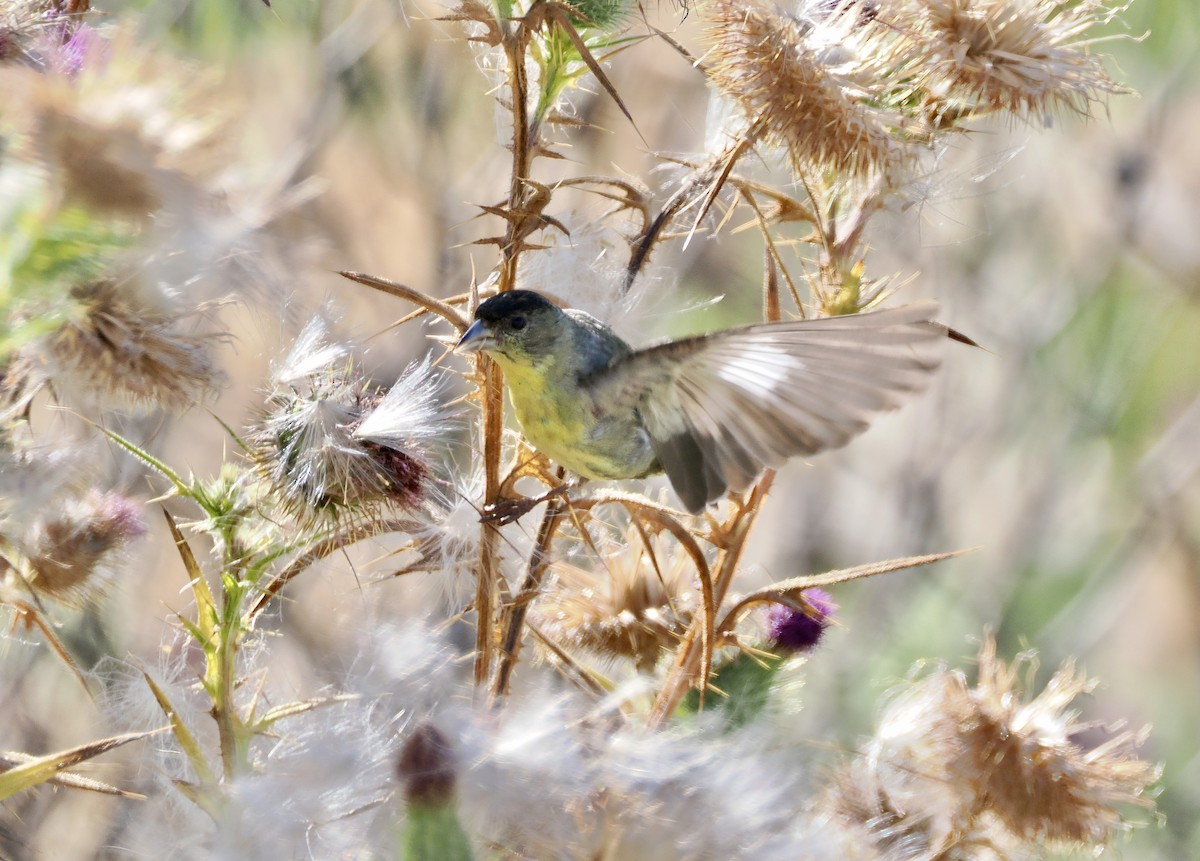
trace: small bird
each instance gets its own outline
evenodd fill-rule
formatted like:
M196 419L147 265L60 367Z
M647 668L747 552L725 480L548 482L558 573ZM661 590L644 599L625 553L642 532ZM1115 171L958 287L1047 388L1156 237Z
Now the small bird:
M791 457L839 447L866 429L877 414L897 408L907 395L922 390L939 364L938 347L946 337L972 344L972 340L933 320L938 305L928 302L850 316L763 323L660 342L635 350L598 319L578 310L563 310L533 290L510 290L479 304L474 321L457 342L457 351L488 353L502 368L516 416L528 441L564 468L591 479L630 479L664 471L685 507L695 514L730 490L744 490L767 468L778 467Z

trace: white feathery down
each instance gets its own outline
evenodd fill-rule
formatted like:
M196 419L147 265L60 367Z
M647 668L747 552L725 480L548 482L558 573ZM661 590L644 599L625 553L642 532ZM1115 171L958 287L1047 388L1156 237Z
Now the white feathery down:
M433 441L446 435L459 420L443 408L441 396L446 378L435 373L430 356L407 367L406 369L377 406L366 415L351 436L387 447L403 450L417 443Z
M348 343L331 340L331 309L327 308L311 317L295 340L285 359L273 371L273 377L277 383L297 383L332 366L336 363L348 360L352 352Z

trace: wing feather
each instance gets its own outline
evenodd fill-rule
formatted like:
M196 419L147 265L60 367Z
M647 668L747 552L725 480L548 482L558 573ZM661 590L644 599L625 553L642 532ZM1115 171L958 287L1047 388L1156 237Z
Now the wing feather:
M933 321L938 306L930 302L846 317L761 324L653 345L622 357L587 382L599 404L637 408L652 439L657 456L684 504L695 512L730 489L743 490L767 467L777 467L789 458L841 446L866 429L876 415L896 408L911 394L924 388L939 363L939 348L950 330Z

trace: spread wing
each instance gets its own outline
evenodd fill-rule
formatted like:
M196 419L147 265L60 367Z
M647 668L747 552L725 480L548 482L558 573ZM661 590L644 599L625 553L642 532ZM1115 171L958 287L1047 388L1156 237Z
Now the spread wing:
M931 302L851 316L761 324L658 344L622 357L588 382L599 404L636 407L651 437L657 457L687 509L697 511L729 490L743 490L766 468L779 466L789 458L841 446L866 429L877 414L897 408L909 394L923 389L939 362L939 346L950 330L933 321L938 305Z

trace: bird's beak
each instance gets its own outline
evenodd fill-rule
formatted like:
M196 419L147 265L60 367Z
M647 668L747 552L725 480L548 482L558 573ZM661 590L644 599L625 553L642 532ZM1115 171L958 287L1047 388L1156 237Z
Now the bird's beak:
M472 353L488 349L493 346L495 342L490 331L486 328L481 320L476 320L463 334L455 345L455 351L466 353Z

